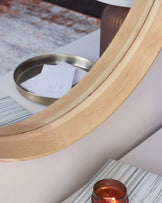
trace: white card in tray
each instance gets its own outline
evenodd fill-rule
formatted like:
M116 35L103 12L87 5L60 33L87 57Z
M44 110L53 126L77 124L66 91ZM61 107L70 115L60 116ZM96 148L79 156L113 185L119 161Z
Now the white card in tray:
M61 97L64 95L71 89L74 75L75 68L72 66L68 64L61 63L57 65L44 65L40 76L38 81L39 81L36 87L34 92L38 95L46 97L60 98Z
M80 81L87 73L87 71L81 69L73 66L65 62L62 62L57 65L44 65L43 69L42 69L41 73L33 77L22 83L21 82L21 86L32 93L33 93L40 96L49 97L59 98L69 91L73 85L74 85Z
M74 85L80 81L87 73L87 72L79 68L75 67L75 71L73 81L73 85Z
M39 81L39 79L41 75L42 74L39 74L29 79L22 83L21 82L21 86L32 93L37 94L35 92L35 88L37 85Z

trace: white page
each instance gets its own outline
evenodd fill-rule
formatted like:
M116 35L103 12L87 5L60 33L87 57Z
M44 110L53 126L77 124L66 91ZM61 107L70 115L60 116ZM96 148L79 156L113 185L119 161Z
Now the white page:
M73 81L73 85L74 85L80 81L87 73L87 72L79 68L75 67L75 71Z
M57 65L44 65L44 67L43 68L34 92L38 95L46 97L59 98L66 94L70 89L71 89L74 75L75 68L69 65L68 67L67 64L63 63L61 63Z
M36 94L35 93L35 88L37 85L39 81L39 77L41 76L41 73L27 80L22 83L21 82L21 86L32 93Z
M80 81L87 73L87 71L81 69L73 66L67 63L63 62L62 62L57 65L44 65L44 66L41 73L33 77L22 83L21 84L22 87L31 92L35 94L38 94L38 90L37 87L38 89L39 82L42 82L40 77L45 77L40 75L45 74L46 74L46 68L48 72L49 67L50 68L55 67L60 68L58 67L65 66L67 68L73 68L75 69L72 85L74 85ZM43 96L40 92L39 95L40 93L42 97Z

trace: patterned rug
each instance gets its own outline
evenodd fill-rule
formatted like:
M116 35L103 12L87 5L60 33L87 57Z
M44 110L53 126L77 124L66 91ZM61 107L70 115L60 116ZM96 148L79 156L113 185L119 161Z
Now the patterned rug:
M50 3L44 2L40 0L2 0L0 3L0 63L1 61L0 70L0 76L11 70L15 69L15 67L23 61L27 59L38 55L54 53L54 50L59 47L63 46L93 31L94 31L100 27L100 20L71 10L60 7Z

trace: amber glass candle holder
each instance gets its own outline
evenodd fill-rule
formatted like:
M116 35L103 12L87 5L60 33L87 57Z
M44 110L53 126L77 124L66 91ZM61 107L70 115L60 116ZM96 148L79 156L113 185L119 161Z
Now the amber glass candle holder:
M103 179L105 180L101 180L96 183L93 188L92 199L92 203L127 203L129 202L127 193L127 189L126 189L125 185L120 182L116 180L110 179Z

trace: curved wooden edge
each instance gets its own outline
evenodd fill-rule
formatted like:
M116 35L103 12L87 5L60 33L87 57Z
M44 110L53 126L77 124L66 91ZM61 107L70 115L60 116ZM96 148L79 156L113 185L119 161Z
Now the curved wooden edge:
M0 157L1 161L6 161L25 160L33 158L37 158L48 154L56 152L74 143L89 133L104 121L120 106L136 87L149 69L160 51L162 43L162 30L161 26L162 16L162 0L156 0L143 26L136 39L115 69L107 79L85 100L66 114L55 121L41 128L33 130L33 131L11 136L4 136L0 138ZM105 57L101 58L99 63L100 67L105 66L109 60L106 51Z
M50 123L64 115L68 112L74 108L83 101L97 89L99 85L101 85L109 76L120 62L129 49L132 44L135 40L143 25L153 5L154 0L136 0L126 19L114 40L112 42L108 49L105 52L101 58L95 65L82 81L77 85L67 94L56 102L41 112L25 120L15 124L8 126L0 128L0 136L18 134L30 131L43 126Z

